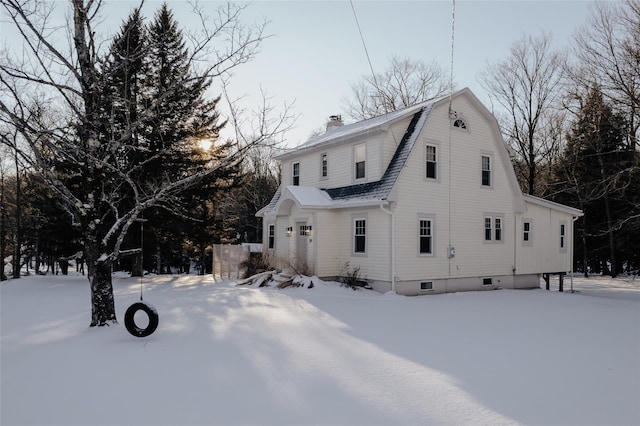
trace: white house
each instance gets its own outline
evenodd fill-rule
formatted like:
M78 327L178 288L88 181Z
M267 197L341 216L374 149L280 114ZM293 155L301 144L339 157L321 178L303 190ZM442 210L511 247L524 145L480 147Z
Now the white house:
M360 267L360 278L380 292L392 290L400 294L411 295L497 288L538 288L541 274L571 271L574 220L582 214L579 210L523 194L519 187L495 118L468 88L463 90L382 116L343 126L339 117L332 117L326 132L279 156L282 167L281 185L268 205L257 213L263 220L264 247L271 255L285 260L302 259L318 277L333 278L342 275L347 261L350 269Z

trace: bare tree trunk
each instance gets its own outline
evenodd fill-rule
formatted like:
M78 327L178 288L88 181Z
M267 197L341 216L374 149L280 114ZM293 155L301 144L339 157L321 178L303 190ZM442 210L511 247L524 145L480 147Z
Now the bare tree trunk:
M607 220L607 229L609 248L609 254L611 266L610 272L612 277L617 277L618 271L616 260L615 238L612 227L612 218L609 200L608 196L605 192L604 198L605 208L605 212Z
M21 220L21 192L20 173L19 166L18 149L16 144L14 154L14 158L16 170L16 184L15 203L16 203L15 216L14 251L13 258L13 278L20 278L21 260L22 231Z
M584 214L583 219L583 227L581 235L583 246L583 259L584 277L587 278L589 277L588 266L587 242L586 223L586 214Z
M5 247L6 230L5 227L5 216L4 193L4 171L0 170L1 175L0 176L0 281L3 281L7 279L4 269Z
M608 192L607 188L605 187L603 199L604 199L606 220L607 222L607 228L609 251L610 262L611 264L610 273L612 277L617 277L617 269L615 247L615 236L614 236L612 223L613 221L611 212L609 199ZM605 168L604 161L601 154L597 157L599 162L601 175L602 179L606 179Z
M156 242L157 240L156 247L156 258L157 266L156 266L158 275L163 273L162 268L161 254L161 250L159 240L157 237Z
M140 253L133 255L131 274L132 277L142 277L144 268L142 262L142 253Z
M104 260L100 259L101 254L98 245L95 241L95 236L89 236L85 241L85 252L87 260L88 270L88 277L90 284L91 294L92 316L90 326L103 326L112 323L117 323L116 317L111 274L111 261L107 259Z

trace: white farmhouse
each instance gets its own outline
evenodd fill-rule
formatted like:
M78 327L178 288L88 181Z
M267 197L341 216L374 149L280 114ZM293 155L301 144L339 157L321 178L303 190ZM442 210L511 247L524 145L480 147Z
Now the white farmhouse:
M495 118L468 88L452 94L381 116L344 126L339 116L331 117L326 132L279 156L282 167L281 185L268 205L257 213L263 220L264 250L280 260L306 262L311 272L322 278L334 278L343 274L346 262L352 270L359 267L360 277L376 290L410 295L499 288L538 288L541 274L571 271L573 224L582 211L521 193Z

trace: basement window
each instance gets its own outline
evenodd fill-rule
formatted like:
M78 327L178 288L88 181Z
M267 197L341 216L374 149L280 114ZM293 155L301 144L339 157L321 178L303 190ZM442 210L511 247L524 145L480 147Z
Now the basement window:
M427 281L429 282L421 282L420 285L420 290L423 291L432 291L433 289L433 282L431 281Z
M494 284L492 282L492 278L483 278L483 285L490 285Z

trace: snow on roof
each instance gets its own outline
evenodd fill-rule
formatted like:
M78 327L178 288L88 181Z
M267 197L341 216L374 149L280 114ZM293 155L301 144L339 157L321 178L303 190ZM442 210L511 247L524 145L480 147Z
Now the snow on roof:
M531 195L523 194L524 201L544 207L549 208L570 214L574 216L579 217L583 216L583 211L572 207L561 204L548 200L537 197Z
M332 128L326 132L309 140L294 148L276 157L278 160L303 151L316 148L322 145L339 142L345 139L352 138L360 135L364 135L384 130L385 126L414 114L426 106L432 105L445 97L439 97L427 101L379 116L347 125Z
M297 201L299 205L306 207L328 207L333 204L332 200L328 193L318 188L302 186L287 186L286 191Z
M424 104L419 108L410 109L414 114L409 125L382 178L378 181L327 189L321 189L313 187L287 186L283 192L281 186L276 192L270 203L255 215L260 216L278 211L281 200L294 199L301 208L343 208L357 206L382 204L386 201L414 145L418 135L424 124L433 106L433 102ZM404 109L405 115L408 109Z

